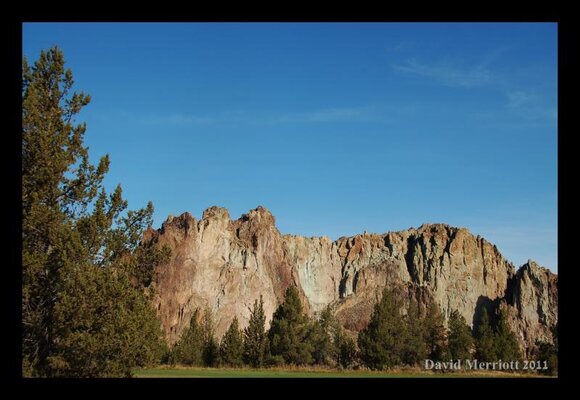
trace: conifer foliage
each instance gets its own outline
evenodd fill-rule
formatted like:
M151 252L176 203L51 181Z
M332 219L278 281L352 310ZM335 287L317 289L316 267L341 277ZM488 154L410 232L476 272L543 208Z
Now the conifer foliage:
M182 334L179 341L172 347L171 362L192 366L197 366L202 365L203 361L204 339L204 334L199 322L199 314L198 310L195 310L190 320L189 326Z
M264 356L267 338L265 328L265 321L266 319L263 306L263 299L261 295L259 301L256 300L252 309L248 326L244 329L244 345L243 358L245 363L254 367L261 367L264 362Z
M211 311L208 306L204 313L202 329L202 334L203 342L202 351L203 365L209 367L214 367L218 364L219 360L219 347L218 343L215 338L215 329L213 316Z
M298 291L294 286L290 286L286 292L284 302L279 305L273 316L270 328L268 332L269 346L269 350L271 355L276 358L281 359L287 364L301 365L310 364L313 360L312 353L314 349L312 343L309 339L310 327L308 316L304 313Z
M86 125L75 121L75 117L90 101L90 95L72 91L74 82L72 71L66 68L62 50L55 47L41 53L39 59L30 66L24 58L22 74L22 286L23 376L63 376L95 377L102 376L127 376L134 367L148 364L156 359L161 347L159 325L142 288L151 281L152 268L146 271L138 267L139 260L159 261L168 254L155 248L141 249L138 257L135 252L144 229L151 225L153 209L152 203L137 211L127 210L127 201L123 199L120 184L109 195L102 184L109 167L109 157L105 154L96 165L90 164L88 150L83 143Z
M380 369L392 367L399 364L402 364L405 345L406 328L401 313L402 303L399 297L391 290L385 289L379 302L376 304L369 323L366 328L359 333L358 340L358 346L360 350L360 357L364 364L373 369Z
M237 317L234 318L223 338L219 349L221 362L227 366L240 367L243 363L243 334L239 327L239 323Z
M512 360L516 361L522 359L518 343L516 337L509 327L507 322L508 318L507 312L504 308L500 308L498 315L498 318L495 331L495 344L496 358L499 360Z
M495 339L494 331L489 318L489 314L486 308L483 308L480 319L475 331L476 352L476 356L479 360L489 362L496 360Z
M473 339L470 327L467 324L464 317L455 309L450 315L449 320L448 349L450 359L455 360L464 360L471 359L471 356L473 348Z

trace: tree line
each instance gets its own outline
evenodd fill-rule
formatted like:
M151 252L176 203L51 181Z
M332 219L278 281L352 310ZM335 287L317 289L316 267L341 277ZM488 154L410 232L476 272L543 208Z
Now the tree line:
M215 342L211 313L207 309L200 323L198 312L194 313L189 327L172 349L168 350L164 359L165 363L203 366L266 367L285 365L321 365L336 368L356 368L363 367L379 370L400 366L420 366L427 359L438 361L477 359L481 361L522 361L522 355L515 337L507 324L507 316L504 309L499 309L495 319L490 319L487 310L483 309L481 319L473 331L458 311L453 311L450 315L447 328L438 306L433 302L423 311L418 302L411 300L407 307L393 289L385 289L380 300L375 306L369 323L358 335L356 339L345 331L335 317L332 309L328 307L316 318L309 318L303 309L298 290L294 287L288 287L284 300L275 311L269 329L265 329L265 318L262 299L254 303L248 326L240 330L238 318L234 318L219 345ZM543 342L537 355L549 361L550 368L546 373L555 373L558 365L554 346Z
M227 366L231 367L250 366L255 368L285 365L328 365L345 368L352 366L356 356L356 341L348 336L334 316L331 308L326 308L318 318L309 318L303 309L298 290L294 287L289 287L286 292L284 301L279 305L272 318L269 330L265 328L266 319L263 306L263 299L256 300L251 311L249 322L247 328L241 329L236 316L218 344L213 337L215 333L211 313L207 308L201 318L197 309L191 318L190 325L182 334L180 339L172 348L168 349L163 359L164 363L203 366Z

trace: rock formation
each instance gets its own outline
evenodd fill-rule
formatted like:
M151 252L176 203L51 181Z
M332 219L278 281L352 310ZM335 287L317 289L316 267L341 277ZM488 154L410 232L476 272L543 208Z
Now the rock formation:
M557 276L530 261L518 270L500 254L495 246L464 228L456 228L443 224L424 224L420 228L382 234L363 234L331 241L326 237L307 238L293 235L281 235L275 225L275 217L266 209L260 206L232 222L227 209L213 206L204 212L199 222L188 213L168 218L159 230L147 230L142 245L167 245L173 250L170 262L156 267L154 304L169 343L174 343L188 324L195 309L209 309L214 315L217 336L221 337L234 317L238 317L241 327L247 326L253 302L262 295L268 321L290 285L296 286L301 293L307 312L314 315L330 304L335 307L337 317L348 330L356 333L367 324L374 305L384 288L397 286L424 303L435 301L447 318L455 308L471 323L477 320L481 307L507 307L511 325L524 351L529 351L537 340L551 341L550 328L557 323Z

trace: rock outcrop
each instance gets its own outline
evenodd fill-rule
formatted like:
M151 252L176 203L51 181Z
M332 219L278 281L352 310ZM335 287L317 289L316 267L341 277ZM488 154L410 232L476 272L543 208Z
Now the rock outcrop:
M517 271L513 280L512 287L501 306L507 307L511 320L511 324L522 343L533 344L538 341L551 342L552 338L551 328L557 325L558 319L558 297L557 276L530 260Z
M296 286L301 293L307 312L314 315L330 304L335 307L337 317L347 329L356 332L367 324L374 305L384 288L396 286L406 288L408 294L424 302L435 301L447 318L456 309L471 323L475 322L482 307L508 307L511 325L518 337L523 350L529 351L537 340L551 341L550 330L557 322L557 276L530 261L518 270L500 254L495 246L464 228L456 228L443 224L425 224L418 228L383 234L364 234L332 241L325 237L308 238L292 235L281 235L275 225L275 217L266 209L260 206L232 222L226 208L210 207L199 222L188 213L168 218L159 230L148 230L142 245L167 245L173 250L170 262L156 267L154 304L169 343L175 342L188 324L195 309L212 311L216 324L216 335L221 337L234 317L238 317L242 327L248 323L251 308L255 300L262 296L268 321L289 285Z

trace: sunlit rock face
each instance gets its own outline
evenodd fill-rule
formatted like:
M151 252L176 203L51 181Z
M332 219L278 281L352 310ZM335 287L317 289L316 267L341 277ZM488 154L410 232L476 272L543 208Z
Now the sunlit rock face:
M174 343L187 326L195 310L211 310L216 324L216 336L220 338L236 315L242 327L247 325L254 301L262 296L268 324L276 307L282 301L286 287L293 285L299 289L307 312L312 315L331 305L342 324L353 333L367 325L374 305L385 287L397 288L407 298L414 298L425 304L435 301L447 319L453 310L458 310L471 325L476 320L483 307L507 307L511 325L524 351L529 351L537 340L551 341L550 328L557 324L557 276L533 262L527 263L518 270L500 254L495 246L464 228L457 228L442 224L428 224L402 231L382 234L363 234L332 241L325 237L305 237L281 234L275 226L275 218L265 207L259 207L232 221L227 209L212 206L203 213L202 219L198 221L188 213L168 218L159 230L147 230L142 245L168 245L172 250L170 262L156 267L153 286L155 290L154 304L169 343Z

